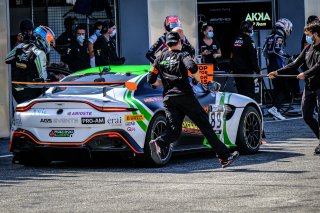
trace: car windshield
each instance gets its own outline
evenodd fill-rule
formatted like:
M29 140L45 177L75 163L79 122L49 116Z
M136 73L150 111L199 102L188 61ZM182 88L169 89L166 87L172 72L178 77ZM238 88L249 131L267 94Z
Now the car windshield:
M96 81L101 78L105 78L105 82L112 82L127 81L137 76L129 73L109 73L101 75L101 76L97 74L83 75L76 75L72 76L72 75L65 78L62 82L92 82ZM52 92L54 94L74 95L75 94L83 95L94 94L98 94L103 93L103 88L101 87L87 86L89 87L67 87L61 86L59 87L55 87ZM110 87L106 87L106 91L107 91L113 88ZM123 87L123 85L119 85L118 87ZM116 85L112 87L116 87L118 85Z

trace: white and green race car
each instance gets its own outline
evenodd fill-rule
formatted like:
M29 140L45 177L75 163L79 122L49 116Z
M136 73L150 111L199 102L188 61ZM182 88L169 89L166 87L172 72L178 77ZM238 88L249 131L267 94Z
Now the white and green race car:
M180 139L174 143L173 147L163 147L162 153L162 163L158 164L152 160L148 142L165 131L166 121L162 100L162 88L151 88L147 81L147 73L150 66L110 66L111 69L95 68L82 71L66 77L59 83L70 82L87 82L94 84L90 86L62 86L51 87L42 95L36 99L17 105L14 117L14 125L12 129L10 149L14 156L14 161L22 164L47 163L57 160L66 160L83 159L91 159L109 156L115 154L134 158L158 166L164 165L168 163L173 153L190 150L210 150L210 147L196 125L187 116L183 123L183 133ZM247 97L238 94L215 91L218 89L209 89L201 84L193 85L194 93L203 107L208 113L208 118L212 127L220 139L230 148L236 148L244 153L252 154L258 152L262 138L262 121L263 117L259 106L255 101ZM122 83L131 82L137 87L132 91ZM95 82L112 82L107 86L97 86Z

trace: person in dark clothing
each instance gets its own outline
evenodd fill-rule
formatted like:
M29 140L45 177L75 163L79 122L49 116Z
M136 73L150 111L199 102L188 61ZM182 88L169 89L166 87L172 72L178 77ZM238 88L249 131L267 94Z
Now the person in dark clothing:
M84 25L78 25L76 29L76 40L73 39L73 40L69 48L68 48L65 60L69 67L70 71L74 72L85 69L90 68L90 61L89 50L87 45L86 34L86 29Z
M179 139L182 129L182 123L186 115L197 125L210 144L215 150L218 157L223 168L229 165L237 158L239 154L237 151L230 153L226 146L219 140L209 122L208 115L197 100L189 83L188 78L188 69L197 81L200 82L200 77L197 66L194 61L187 52L181 52L182 42L178 33L176 32L167 33L166 42L169 48L168 51L163 52L155 61L151 70L148 75L148 83L154 86L158 86L163 85L164 89L163 94L164 98L163 100L166 116L167 127L165 132L154 140L150 140L149 144L151 152L151 156L158 165L161 165L162 159L160 156L161 150L167 147L172 147L172 143ZM157 79L160 74L161 80Z
M296 59L296 60L286 66L275 71L269 73L268 77L272 79L279 75L287 72L291 69L297 68L305 63L308 69L296 76L301 80L305 80L305 86L301 103L302 113L304 120L314 133L319 140L320 120L320 113L318 113L318 121L312 116L316 108L320 109L320 22L312 22L304 27L304 32L306 36L306 40L309 44L307 45ZM315 149L315 154L320 154L320 143Z
M303 33L301 41L301 52L308 44L307 40L306 42L306 37L305 33ZM310 15L308 18L306 23L307 25L314 21L319 21L319 18L318 17L314 15Z
M94 47L95 61L96 66L116 65L120 65L124 64L126 58L122 57L118 57L116 47L115 41L112 38L116 32L116 27L114 23L110 21L111 22L104 22L102 26L101 33L102 35L98 37L97 41L94 43Z
M242 33L234 40L233 46L233 50L231 54L231 60L230 69L232 73L237 74L252 74L256 73L256 74L260 73L260 69L258 65L257 53L256 51L255 44L253 40L250 35L253 34L253 23L250 21L242 21L240 28ZM254 90L255 86L254 82L254 78L238 77L240 78L235 78L236 85L238 93L249 97L254 99Z
M222 56L221 51L220 44L214 37L213 26L208 24L204 24L201 29L202 37L199 42L199 45L200 53L202 56L202 61L203 63L207 63L214 64L215 70L218 70L217 61L216 59L221 57Z
M64 19L65 32L62 33L56 40L56 45L55 50L60 54L61 60L62 62L66 63L66 59L67 51L72 42L72 41L74 38L74 36L75 30L78 25L78 20L76 17L72 16L69 16Z
M55 36L53 32L49 27L43 26L38 26L33 32L33 38L31 42L26 43L22 43L15 47L6 57L5 62L12 65L11 77L13 81L29 82L36 81L45 81L48 77L46 68L47 66L47 59L46 55L50 52L50 47L54 46L54 42ZM17 103L21 103L28 100L38 97L42 93L42 89L24 88L20 88L12 84L12 93L14 98Z
M192 58L194 58L195 54L195 50L193 46L189 43L183 42L184 41L186 37L185 36L182 28L180 27L176 27L172 29L172 32L177 32L179 35L182 41L182 47L181 51L183 52L187 52L191 57Z
M29 43L32 39L32 35L34 27L34 24L32 20L28 19L25 19L21 21L19 25L20 31L20 32L17 36L14 47L20 44L21 43Z
M268 62L267 69L268 73L274 70L280 69L280 68L284 67L286 62L290 57L284 50L286 44L286 40L290 35L292 31L293 26L290 20L284 18L280 18L276 23L270 35L265 39L265 43L263 49L263 53L266 58ZM295 88L294 93L298 93L300 89L297 81L294 88L293 83L289 84L286 82L282 82L281 79L272 79L273 89L273 104L274 106L268 109L268 112L276 118L282 120L287 119L278 111L281 106L282 102L285 100L286 94Z
M153 63L157 56L161 54L161 52L165 51L167 46L166 43L166 37L167 33L172 31L175 27L181 27L181 23L179 17L177 16L172 15L166 17L164 23L165 32L149 49L146 54L146 58L152 63ZM192 46L186 37L185 36L182 42L187 45L186 46L185 49L187 46L191 46L193 48Z

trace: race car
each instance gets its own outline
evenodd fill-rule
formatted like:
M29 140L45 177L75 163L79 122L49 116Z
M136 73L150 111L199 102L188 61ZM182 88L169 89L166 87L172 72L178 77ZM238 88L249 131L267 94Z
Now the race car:
M197 126L187 117L184 120L182 128L183 132L179 140L175 142L172 146L162 147L161 153L162 163L152 161L149 141L155 138L165 131L166 125L166 119L163 106L162 87L151 87L147 82L147 75L150 65L145 66L117 66L93 68L76 73L66 77L60 81L58 86L52 86L41 96L33 100L17 105L15 114L10 143L10 150L14 156L14 162L27 165L27 164L48 163L55 161L81 159L94 159L117 154L128 157L156 166L162 166L168 163L173 153L185 151L207 151L212 149ZM263 118L260 108L255 101L247 97L237 94L218 91L218 83L213 83L207 87L198 83L193 85L194 92L203 107L208 113L208 118L212 127L220 139L230 148L236 148L243 153L252 154L258 152L262 140ZM129 88L126 83L132 83L136 88ZM98 85L104 82L109 85ZM190 77L190 85L194 81Z

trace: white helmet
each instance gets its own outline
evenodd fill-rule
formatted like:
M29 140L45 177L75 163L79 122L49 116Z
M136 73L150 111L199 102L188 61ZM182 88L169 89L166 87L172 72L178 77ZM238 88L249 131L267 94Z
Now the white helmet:
M292 31L293 25L291 21L285 18L281 18L275 23L275 27L278 29L281 29L285 34L287 39L288 36L289 37Z

